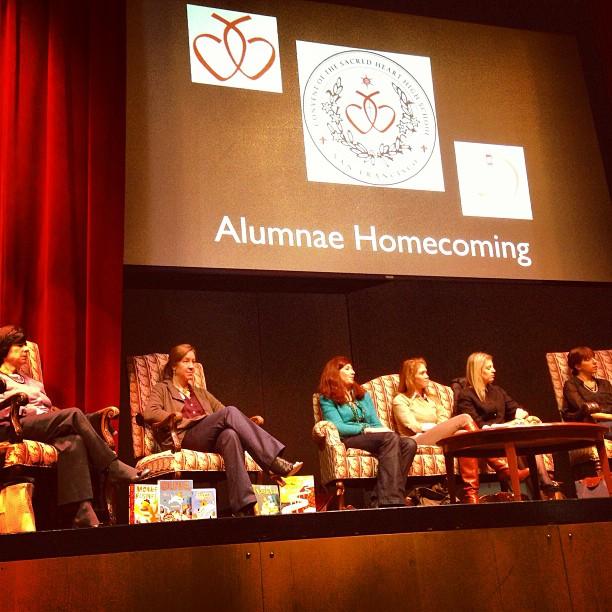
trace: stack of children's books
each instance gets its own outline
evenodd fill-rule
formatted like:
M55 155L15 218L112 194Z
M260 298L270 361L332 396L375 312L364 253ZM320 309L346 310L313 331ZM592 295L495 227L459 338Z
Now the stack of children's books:
M161 480L156 484L137 483L130 485L130 511L129 520L130 524L135 524L196 519L217 518L216 493L215 488L193 488L193 480Z
M217 518L216 490L212 488L193 488L193 480L159 480L157 484L138 483L130 485L130 508L129 523L133 524ZM256 515L268 515L316 512L314 481L314 476L291 476L283 479L285 485L252 485L257 499L255 510Z

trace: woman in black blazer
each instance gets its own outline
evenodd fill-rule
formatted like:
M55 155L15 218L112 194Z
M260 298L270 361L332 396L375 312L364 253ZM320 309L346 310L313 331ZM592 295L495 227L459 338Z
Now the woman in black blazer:
M458 394L456 407L458 414L469 414L481 429L515 420L522 421L528 417L529 413L502 388L493 384L496 372L491 355L477 351L468 357L466 369L466 385ZM544 492L550 495L559 489L559 484L551 479L545 467L542 456L538 455L536 461L540 486ZM509 475L507 461L501 458L488 458L487 462L493 467L501 479L507 480ZM477 494L479 483L479 476L476 462L476 468L473 474L474 478L465 484L469 490L475 489ZM529 472L526 468L518 471L520 480L527 478Z

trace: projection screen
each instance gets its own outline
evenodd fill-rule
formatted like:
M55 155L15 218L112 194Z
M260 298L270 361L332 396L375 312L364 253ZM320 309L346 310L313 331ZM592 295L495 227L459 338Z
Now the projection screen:
M228 1L211 5L167 0L130 0L128 9L126 238L124 263L135 265L266 271L594 281L612 281L612 211L576 42L571 36L517 30L292 0Z

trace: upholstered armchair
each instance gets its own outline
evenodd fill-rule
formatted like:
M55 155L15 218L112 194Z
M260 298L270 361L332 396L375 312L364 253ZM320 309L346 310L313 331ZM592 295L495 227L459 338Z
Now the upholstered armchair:
M150 478L155 479L169 475L179 479L184 472L204 472L222 474L225 470L223 459L218 453L207 453L181 448L178 437L173 434L174 448L170 450L162 450L156 440L154 429L145 423L143 416L151 391L155 385L163 379L163 371L168 359L168 354L153 353L148 355L128 357L128 366L133 452L137 462L137 469L150 468ZM245 451L245 464L248 472L256 474L260 479L263 474L262 469ZM206 382L202 363L195 363L195 386L206 388ZM172 434L174 425L172 417L164 424ZM263 420L255 421L261 425Z
M5 482L19 480L25 477L35 477L42 470L50 470L55 467L58 457L58 450L52 445L34 440L24 439L19 418L19 408L27 403L27 396L21 392L3 401L0 405L0 410L10 406L10 420L8 426L8 441L0 442L0 478ZM87 415L96 430L108 444L114 450L115 444L110 421L119 415L119 409L112 406ZM39 349L36 343L27 341L29 360L21 369L20 373L43 383L42 370ZM116 518L112 492L105 489L103 502L108 513L108 522L116 523Z
M326 487L334 486L339 509L345 509L345 481L376 478L378 463L376 458L366 451L359 449L347 449L341 441L337 428L331 422L323 420L319 399L319 393L314 393L313 398L313 406L315 425L311 434L318 447L321 472L321 483ZM392 408L392 401L397 392L399 380L398 374L380 376L362 385L370 394L381 423L393 430L397 430ZM413 463L407 476L424 477L437 477L446 475L445 463L441 448L437 446L418 446ZM452 416L453 402L453 393L450 388L435 382L431 382L428 391L434 400L443 407L447 417Z
M563 390L564 384L572 375L567 363L567 352L552 352L546 354L546 358L558 408L560 412L563 404ZM612 381L612 349L594 351L596 360L598 365L597 376ZM570 463L572 467L588 462L592 462L599 467L599 460L595 446L570 451ZM611 415L603 414L592 414L593 420L609 420ZM606 449L608 458L612 458L612 441L605 440Z

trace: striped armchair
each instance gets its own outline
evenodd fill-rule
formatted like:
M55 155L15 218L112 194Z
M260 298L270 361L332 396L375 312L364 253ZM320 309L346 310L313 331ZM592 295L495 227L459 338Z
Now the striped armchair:
M552 352L546 354L546 358L557 404L560 412L563 404L563 390L564 384L572 375L567 363L567 358L568 352ZM594 351L598 367L597 376L612 381L612 349L606 350L598 350ZM599 463L597 452L594 446L589 448L579 449L570 451L570 463L572 467L588 462ZM608 458L612 458L612 441L605 440L606 449Z
M315 423L312 434L318 447L321 472L321 482L326 487L333 485L340 510L345 507L345 481L376 477L378 464L377 459L366 451L359 449L347 449L341 441L337 428L331 422L323 420L319 399L319 393L314 393L313 398L313 407ZM393 430L397 430L392 408L392 401L397 392L399 380L397 373L378 377L362 385L370 394L381 423ZM444 458L440 446L418 446L414 460L407 476L427 477L444 476L446 472ZM442 406L448 418L452 415L454 397L451 388L431 381L428 391L436 403Z
M58 450L50 444L23 438L18 418L20 402L18 396L4 401L11 406L11 424L9 432L10 440L6 442L0 442L0 478L4 481L18 480L23 476L36 475L38 469L51 469L55 467L58 457ZM110 406L93 413L87 414L97 432L101 435L111 449L115 449L115 441L111 429L110 421L119 415L119 408ZM28 341L27 345L29 358L28 362L20 369L20 373L43 383L42 369L39 348L36 343ZM96 500L108 514L103 520L112 524L116 522L114 489L104 480L100 493L105 499Z
M163 379L163 371L168 359L168 354L153 353L141 356L129 357L127 366L129 382L132 440L134 456L138 461L136 469L150 468L150 478L155 479L169 475L179 479L184 472L210 472L222 474L225 470L223 459L219 454L199 452L178 447L172 450L162 450L156 440L152 428L144 422L143 414L151 392L154 386ZM202 363L196 363L194 385L206 389L206 382ZM262 476L262 469L245 451L245 462L247 471Z

